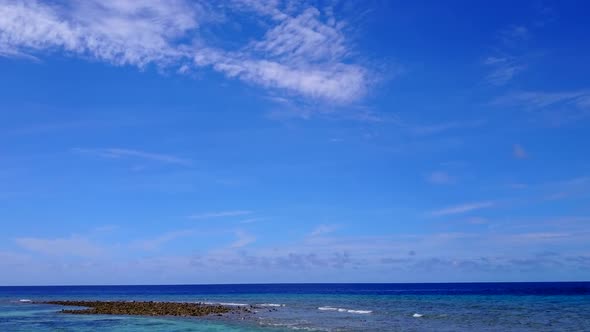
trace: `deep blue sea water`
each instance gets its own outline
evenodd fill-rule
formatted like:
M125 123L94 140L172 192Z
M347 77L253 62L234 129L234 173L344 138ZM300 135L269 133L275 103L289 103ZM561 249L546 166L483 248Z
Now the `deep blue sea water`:
M237 331L292 331L296 330L319 331L590 331L590 282L570 283L458 283L436 284L282 284L139 286L59 286L37 287L0 287L0 331ZM23 299L38 300L61 299L110 300L145 300L222 303L236 305L256 305L260 308L250 319L240 320L214 317L206 318L161 318L118 316L70 315L58 313L63 307L22 302Z

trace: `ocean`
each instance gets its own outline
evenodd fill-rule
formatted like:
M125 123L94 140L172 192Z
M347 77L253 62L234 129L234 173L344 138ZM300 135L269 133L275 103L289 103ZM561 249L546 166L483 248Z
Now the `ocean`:
M0 287L0 331L227 331L476 331L590 331L590 282L550 283L461 283L397 284L260 284L238 285L171 285L137 286L74 286ZM35 304L27 300L71 300L140 300L221 303L227 305L254 305L258 308L251 318L242 320L219 317L190 318L146 317L99 315L71 315L59 313L62 307L53 305Z

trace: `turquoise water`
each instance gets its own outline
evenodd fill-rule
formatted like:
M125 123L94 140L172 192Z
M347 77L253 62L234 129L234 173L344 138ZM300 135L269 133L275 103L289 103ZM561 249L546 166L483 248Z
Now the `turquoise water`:
M41 287L0 287L0 331L270 331L292 331L297 330L320 331L590 331L590 283L548 283L543 284L440 284L410 285L406 284L296 285L149 286ZM20 302L21 299L43 300L54 299L121 300L147 300L228 303L235 305L254 305L259 309L247 320L214 317L202 318L163 318L116 316L70 315L58 313L63 307Z

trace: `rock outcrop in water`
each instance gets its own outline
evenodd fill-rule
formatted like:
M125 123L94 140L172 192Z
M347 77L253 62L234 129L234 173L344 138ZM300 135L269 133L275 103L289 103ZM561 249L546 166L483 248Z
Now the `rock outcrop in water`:
M163 316L184 316L182 317L195 316L218 315L229 313L248 313L251 311L246 308L230 308L226 306L197 303L160 302L122 301L75 301L68 300L64 301L53 301L37 302L39 303L69 306L86 307L86 309L65 309L61 311L62 313L73 314L96 314L119 315Z

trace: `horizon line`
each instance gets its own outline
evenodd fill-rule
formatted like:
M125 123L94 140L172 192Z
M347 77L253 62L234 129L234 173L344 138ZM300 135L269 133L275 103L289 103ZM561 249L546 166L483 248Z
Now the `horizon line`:
M15 287L129 287L152 286L229 286L233 285L237 286L250 285L381 285L392 285L397 284L401 285L418 284L512 284L535 283L590 283L590 280L563 280L559 281L474 281L432 282L337 282L333 283L329 282L302 282L298 283L294 282L276 283L217 283L187 284L182 283L174 284L75 284L68 285L60 284L34 285L0 285L0 288Z

